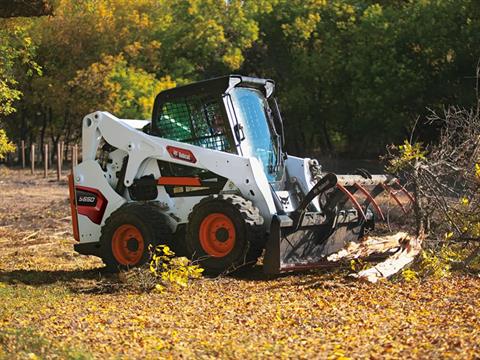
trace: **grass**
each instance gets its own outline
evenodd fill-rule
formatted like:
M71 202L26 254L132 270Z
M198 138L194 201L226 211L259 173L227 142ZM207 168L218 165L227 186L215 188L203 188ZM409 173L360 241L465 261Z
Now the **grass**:
M0 336L0 359L8 360L21 358L26 359L57 359L82 360L93 359L90 354L82 351L61 347L40 336L31 328L23 328L21 329L2 329Z
M92 359L91 355L87 352L74 349L64 345L52 339L48 339L40 334L41 327L37 328L34 314L41 316L45 306L59 306L70 292L65 288L60 286L46 286L36 287L22 284L10 285L0 282L0 302L3 306L0 310L0 359ZM28 281L32 277L25 279Z

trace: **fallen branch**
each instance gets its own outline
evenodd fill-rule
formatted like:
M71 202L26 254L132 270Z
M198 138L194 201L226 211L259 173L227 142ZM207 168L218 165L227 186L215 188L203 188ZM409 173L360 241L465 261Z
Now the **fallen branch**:
M350 242L347 247L327 257L328 261L338 261L351 260L361 258L365 258L373 254L380 254L397 250L401 245L402 241L410 236L405 232L399 232L395 234L387 236L379 237L369 236L357 242Z
M350 276L360 279L366 280L370 282L375 283L382 278L388 278L394 275L414 261L415 257L419 254L422 249L421 245L422 243L422 237L412 237L407 235L407 237L402 238L400 242L401 250L397 252L382 262L369 269L363 270L355 274L351 274Z
M36 231L35 231L26 236L21 239L22 242L30 239L34 237L40 233L40 230Z
M388 278L399 272L403 268L414 260L421 250L422 238L420 237L416 238L411 236L405 232L399 232L393 235L381 237L370 236L365 238L358 242L351 242L347 247L328 257L328 261L339 261L352 260L360 258L365 258L373 254L384 254L391 253L392 255L382 262L373 267L355 274L349 275L359 279L363 279L373 283L377 282L380 278Z

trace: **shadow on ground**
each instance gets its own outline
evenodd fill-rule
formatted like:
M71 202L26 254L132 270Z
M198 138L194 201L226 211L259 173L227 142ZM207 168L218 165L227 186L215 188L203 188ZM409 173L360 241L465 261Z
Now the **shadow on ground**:
M251 268L231 274L229 277L241 281L250 281L272 283L268 288L270 290L289 287L318 288L338 288L354 286L357 281L347 276L350 271L345 265L341 265L331 266L319 269L291 272L273 275L264 273L262 265L257 265Z
M53 271L19 270L9 271L0 271L0 282L12 284L41 285L48 285L60 282L70 282L76 280L99 280L107 276L112 276L110 275L106 275L103 269L99 268L98 269L84 270L75 270L69 271L65 270Z

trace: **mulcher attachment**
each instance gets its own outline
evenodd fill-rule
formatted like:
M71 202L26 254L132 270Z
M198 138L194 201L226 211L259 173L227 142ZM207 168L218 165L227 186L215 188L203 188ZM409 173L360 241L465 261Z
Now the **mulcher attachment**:
M401 185L397 179L387 175L371 175L365 171L360 171L358 175L343 175L325 174L303 199L296 210L289 214L276 214L272 219L269 239L267 243L264 261L264 272L273 274L297 270L335 266L339 264L326 260L328 256L345 248L348 243L359 240L364 234L365 227L373 228L374 222L374 215L371 208L383 222L386 218L380 206L375 199L379 195L385 191L390 195L406 215L411 208L402 202L400 194L404 195L411 205L414 200L412 195ZM321 211L307 211L312 200L318 195ZM353 206L346 206L349 201Z

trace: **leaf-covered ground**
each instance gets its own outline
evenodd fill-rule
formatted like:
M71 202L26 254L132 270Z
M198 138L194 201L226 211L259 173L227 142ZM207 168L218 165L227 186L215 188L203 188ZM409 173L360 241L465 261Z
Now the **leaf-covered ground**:
M220 358L399 358L478 358L480 354L480 278L471 275L415 282L386 282L374 285L348 280L343 271L291 275L270 279L262 275L260 267L241 278L228 277L197 280L188 289L146 294L125 290L107 289L104 284L118 281L100 274L102 263L97 258L78 255L73 250L74 241L71 236L66 184L35 178L22 171L8 171L3 168L0 173L0 358Z

